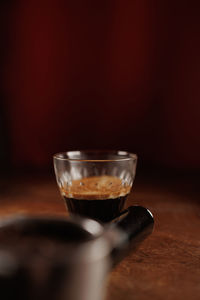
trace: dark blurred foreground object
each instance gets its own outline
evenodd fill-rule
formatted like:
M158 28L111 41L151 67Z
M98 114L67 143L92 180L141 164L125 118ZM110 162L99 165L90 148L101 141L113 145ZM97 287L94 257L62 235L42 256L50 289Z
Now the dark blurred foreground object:
M145 208L138 206L132 206L125 211L120 220L104 227L99 223L94 220L74 217L67 220L59 218L23 217L12 217L0 222L0 236L2 243L0 247L0 286L1 296L5 300L17 299L24 300L67 300L102 300L104 296L104 286L106 274L116 262L123 258L130 246L136 247L148 234L152 232L154 220L152 214Z

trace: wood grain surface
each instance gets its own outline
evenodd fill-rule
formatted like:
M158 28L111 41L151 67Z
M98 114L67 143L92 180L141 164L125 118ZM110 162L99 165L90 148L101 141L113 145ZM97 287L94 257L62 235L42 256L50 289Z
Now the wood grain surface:
M137 250L129 254L109 275L107 283L107 293L106 300L139 300L160 299L167 300L169 299L180 300L188 299L193 300L200 300L200 210L199 187L199 177L195 176L184 176L179 174L163 176L155 175L149 173L145 176L139 176L136 181L132 192L128 200L126 206L130 205L139 204L148 207L152 212L155 218L155 226L153 234L145 240ZM40 176L26 176L15 177L8 179L1 179L0 186L0 214L1 218L16 213L22 213L48 215L66 215L66 209L57 188L54 178L48 178Z

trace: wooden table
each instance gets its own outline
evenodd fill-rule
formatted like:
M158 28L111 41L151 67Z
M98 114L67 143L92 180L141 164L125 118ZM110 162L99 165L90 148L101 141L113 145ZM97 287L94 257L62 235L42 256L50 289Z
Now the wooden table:
M139 175L134 185L133 191L129 198L127 205L139 204L147 207L153 212L155 219L155 228L153 234L143 242L139 249L133 252L118 265L110 274L108 279L106 300L143 300L156 299L169 300L167 299L182 300L186 299L195 300L200 299L200 217L199 178L196 176L184 176L179 174L168 176L156 176L149 173L144 177ZM0 217L15 213L44 214L66 215L65 206L59 194L54 178L48 178L28 176L24 176L0 181Z

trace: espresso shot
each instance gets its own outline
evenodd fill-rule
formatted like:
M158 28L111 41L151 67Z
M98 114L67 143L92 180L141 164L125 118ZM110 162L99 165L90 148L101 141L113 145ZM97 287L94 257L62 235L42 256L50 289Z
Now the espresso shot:
M112 220L118 216L123 209L128 194L130 193L131 187L125 182L119 178L112 176L98 176L88 177L77 180L73 180L70 185L65 188L61 188L61 192L66 204L67 208L70 213L76 214L97 220L103 222L108 222Z
M67 210L70 214L74 214L104 222L108 222L118 217L124 208L127 196L131 191L136 172L137 160L137 155L135 154L124 151L112 150L90 150L80 151L75 151L61 152L54 155L53 159L56 178L57 183L62 196L65 202Z

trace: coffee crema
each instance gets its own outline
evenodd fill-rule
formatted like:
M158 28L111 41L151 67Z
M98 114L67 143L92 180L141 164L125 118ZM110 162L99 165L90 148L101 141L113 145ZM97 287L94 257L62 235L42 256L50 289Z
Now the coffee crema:
M99 221L106 222L110 221L119 215L124 206L125 201L127 196L130 193L131 187L118 177L105 175L103 176L98 176L88 177L77 180L73 180L70 185L60 189L64 198L69 211L69 212L91 218L95 219Z

